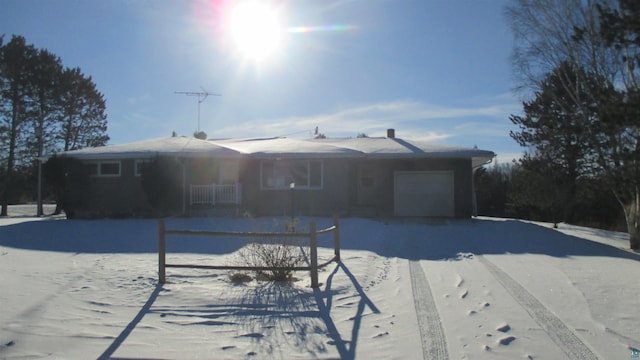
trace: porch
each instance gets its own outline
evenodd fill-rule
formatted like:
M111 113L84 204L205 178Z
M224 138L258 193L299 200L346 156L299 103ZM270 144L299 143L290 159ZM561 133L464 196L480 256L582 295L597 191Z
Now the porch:
M220 204L240 205L242 202L242 184L238 183L228 184L220 184L212 183L214 184L197 185L191 184L189 187L189 204L192 208L194 206L205 205L213 206Z

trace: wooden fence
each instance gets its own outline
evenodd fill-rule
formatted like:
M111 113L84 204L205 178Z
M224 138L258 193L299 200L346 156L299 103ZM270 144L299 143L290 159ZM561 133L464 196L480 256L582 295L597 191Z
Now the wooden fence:
M333 226L321 230L317 230L315 221L311 221L309 228L309 232L286 232L282 233L270 232L220 232L206 231L166 229L164 220L160 219L158 223L158 249L159 259L158 263L159 283L166 283L166 268L187 268L198 269L231 270L265 271L272 270L310 271L311 277L311 287L315 288L319 287L318 276L318 269L326 266L334 261L340 261L340 247L339 224L338 216L333 218ZM166 263L166 245L167 235L199 236L210 237L237 237L263 239L266 238L308 238L310 241L310 262L309 266L297 267L268 267L234 266L202 265L192 264L170 264ZM317 242L317 236L330 233L333 233L334 246L334 256L329 260L322 264L318 265Z

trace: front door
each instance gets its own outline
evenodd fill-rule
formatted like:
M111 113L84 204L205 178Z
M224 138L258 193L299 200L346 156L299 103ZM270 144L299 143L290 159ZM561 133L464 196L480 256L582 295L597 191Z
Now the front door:
M371 165L364 165L362 164L358 166L358 175L357 198L357 204L360 206L371 206L377 204L376 190L378 185L377 172L375 167Z

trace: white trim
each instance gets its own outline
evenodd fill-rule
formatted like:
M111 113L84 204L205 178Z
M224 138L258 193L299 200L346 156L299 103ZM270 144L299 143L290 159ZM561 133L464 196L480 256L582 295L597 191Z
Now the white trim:
M228 184L214 184L195 185L190 183L189 192L189 205L200 204L205 204L216 205L217 203L236 204L241 204L242 200L242 186L240 183Z
M122 173L122 166L121 161L115 160L111 160L109 161L101 161L87 162L86 165L96 165L96 173L94 174L90 174L90 176L95 177L120 177ZM118 170L117 174L113 173L111 173L103 174L102 167L105 164L117 164L118 168Z
M144 160L138 159L134 161L134 177L141 177L142 175L142 166L140 165L146 164L150 162L150 160Z

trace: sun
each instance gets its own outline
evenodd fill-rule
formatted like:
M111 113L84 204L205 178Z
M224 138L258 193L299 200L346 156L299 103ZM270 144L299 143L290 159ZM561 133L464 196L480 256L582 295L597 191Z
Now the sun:
M232 10L230 18L230 31L233 43L236 49L243 57L256 62L262 62L275 56L281 50L283 30L277 10L264 2L252 1L238 3Z

